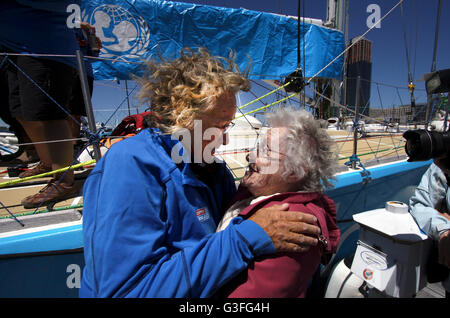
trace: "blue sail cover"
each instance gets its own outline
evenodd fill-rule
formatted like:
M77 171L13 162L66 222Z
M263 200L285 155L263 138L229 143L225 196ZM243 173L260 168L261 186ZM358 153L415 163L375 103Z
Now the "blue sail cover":
M95 26L97 35L102 40L103 46L99 57L111 59L107 61L97 61L93 63L95 79L130 79L130 74L142 74L141 61L150 58L158 60L160 55L167 59L176 58L183 47L207 47L213 55L228 56L231 49L237 53L236 61L241 70L245 69L251 56L252 66L250 72L250 79L276 79L288 75L297 68L297 20L279 15L243 9L234 9L177 2L144 0L124 1L118 0L112 1L84 0L81 9L81 19ZM313 76L337 56L346 48L342 32L306 23L301 27L301 65L307 78ZM325 78L341 78L343 56L317 76ZM303 54L303 42L305 38L306 61Z

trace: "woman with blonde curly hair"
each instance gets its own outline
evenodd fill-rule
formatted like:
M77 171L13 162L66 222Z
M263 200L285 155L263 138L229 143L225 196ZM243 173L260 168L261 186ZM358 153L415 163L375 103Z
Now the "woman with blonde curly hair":
M247 267L248 262L255 257L269 253L284 252L302 252L317 244L318 227L314 225L315 217L300 213L283 213L287 206L274 207L258 211L248 220L236 218L228 228L220 233L214 232L226 206L236 191L234 180L223 162L207 163L204 156L213 154L218 141L223 142L223 136L234 118L236 111L235 93L250 88L246 74L240 74L232 56L228 59L212 57L206 49L193 50L185 48L178 59L157 64L148 62L148 74L139 80L142 86L139 96L143 102L148 103L156 116L155 127L143 130L135 136L115 144L97 164L84 184L83 227L85 264L80 292L81 297L207 297L213 295L222 285ZM190 144L201 149L193 163L190 153ZM186 160L173 161L174 149L178 149Z

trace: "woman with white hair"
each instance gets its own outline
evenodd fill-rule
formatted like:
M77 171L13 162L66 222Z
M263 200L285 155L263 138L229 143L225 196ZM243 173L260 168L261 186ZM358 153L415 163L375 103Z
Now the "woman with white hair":
M336 208L333 201L323 193L324 188L333 186L331 182L337 165L335 155L332 150L333 141L312 116L307 111L282 108L265 116L271 128L261 137L255 150L250 153L248 170L242 180L238 191L230 207L219 225L218 230L223 230L232 219L237 216L248 218L258 209L278 204L289 203L289 211L299 211L312 214L317 218L321 229L320 244L312 248L306 253L289 253L266 256L249 264L248 269L237 277L220 292L222 296L242 298L274 297L304 297L310 280L320 263L326 263L336 250L340 235L336 222Z

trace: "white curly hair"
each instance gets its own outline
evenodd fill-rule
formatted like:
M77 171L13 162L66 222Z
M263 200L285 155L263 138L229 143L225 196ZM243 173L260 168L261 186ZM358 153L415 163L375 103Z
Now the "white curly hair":
M318 121L309 113L304 110L297 110L292 108L280 107L275 110L266 114L265 117L269 126L274 128L279 127L286 127L288 131L286 143L286 153L287 158L284 161L284 170L281 177L285 178L292 173L300 179L298 186L300 191L323 191L324 189L333 187L332 181L337 167L337 157L334 149L335 143L322 127L321 129Z

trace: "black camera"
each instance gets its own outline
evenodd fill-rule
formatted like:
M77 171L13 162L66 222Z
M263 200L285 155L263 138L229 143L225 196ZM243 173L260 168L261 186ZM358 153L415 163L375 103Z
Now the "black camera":
M442 132L430 131L422 129L416 130L408 130L402 135L406 139L405 150L408 156L408 162L419 161L425 161L431 159L437 158L449 153L450 149L450 132Z

